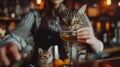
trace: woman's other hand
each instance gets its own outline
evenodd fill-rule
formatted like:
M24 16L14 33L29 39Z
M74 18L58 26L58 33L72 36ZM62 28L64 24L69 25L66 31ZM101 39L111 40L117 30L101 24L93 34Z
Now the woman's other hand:
M11 42L9 42L7 43L2 46L0 46L0 66L9 66L10 64L10 59L12 58L16 61L20 60L21 59L20 50L16 44ZM8 56L12 56L13 57L8 57Z

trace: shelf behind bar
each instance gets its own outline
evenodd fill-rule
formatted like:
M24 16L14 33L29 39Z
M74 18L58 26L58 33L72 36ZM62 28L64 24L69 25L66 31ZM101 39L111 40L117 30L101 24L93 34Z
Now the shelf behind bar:
M18 22L20 21L20 19L7 17L0 17L0 23L3 22L9 22L13 21Z

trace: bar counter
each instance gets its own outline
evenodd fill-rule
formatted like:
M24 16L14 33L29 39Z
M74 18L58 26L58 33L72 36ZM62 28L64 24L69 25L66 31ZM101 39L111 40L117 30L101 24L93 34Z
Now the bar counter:
M97 60L91 62L79 63L75 64L71 66L61 66L64 67L120 67L120 57L116 57L114 58L110 58Z

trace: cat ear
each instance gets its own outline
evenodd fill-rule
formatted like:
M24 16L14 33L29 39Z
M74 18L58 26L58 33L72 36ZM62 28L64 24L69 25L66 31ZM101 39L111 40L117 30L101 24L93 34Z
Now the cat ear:
M85 13L85 11L87 7L86 3L85 5L82 6L78 11L79 14L81 14Z
M38 52L40 55L43 51L43 49L41 48L40 49L39 47Z
M53 46L50 46L48 50L48 52L53 53Z

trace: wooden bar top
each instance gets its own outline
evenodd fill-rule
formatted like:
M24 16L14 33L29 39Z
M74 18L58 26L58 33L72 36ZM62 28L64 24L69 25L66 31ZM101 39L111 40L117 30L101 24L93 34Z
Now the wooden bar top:
M115 46L111 47L113 46L109 47L105 47L102 53L111 53L116 52L120 52L120 44L119 46Z
M88 62L78 63L71 66L61 66L64 67L120 67L120 57L114 57L116 58L111 58L105 59L97 60L90 62Z

